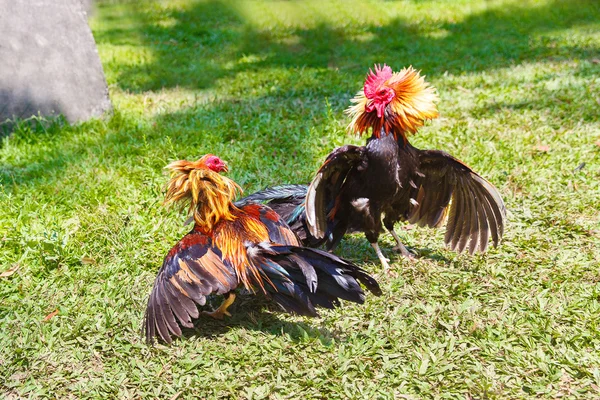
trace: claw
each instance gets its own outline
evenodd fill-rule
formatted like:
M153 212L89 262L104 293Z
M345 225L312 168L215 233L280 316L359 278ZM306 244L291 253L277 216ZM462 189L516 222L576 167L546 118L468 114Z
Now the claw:
M397 244L393 249L393 250L398 252L403 256L409 259L410 260L414 260L416 255L408 250L400 240L400 239L396 232L392 229L390 230L389 230L395 240Z
M232 305L236 297L235 293L230 293L229 295L223 302L216 310L211 312L205 311L202 312L203 315L206 315L216 319L222 320L226 316L231 317L231 314L227 311L228 307Z
M400 246L395 246L391 249L399 253L410 260L414 260L416 258L416 254L407 249L404 245Z
M390 270L389 262L390 260L384 256L381 250L378 245L378 243L374 242L376 243L371 243L371 244L375 251L381 263L383 268L383 272L386 273Z
M205 315L209 316L215 319L222 320L224 317L225 316L231 317L231 314L227 311L222 311L216 310L211 312L207 311L202 311L202 314Z

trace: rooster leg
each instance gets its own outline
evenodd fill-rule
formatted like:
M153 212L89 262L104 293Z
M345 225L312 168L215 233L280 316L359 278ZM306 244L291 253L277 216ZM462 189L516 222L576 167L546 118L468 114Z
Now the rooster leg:
M397 234L393 229L389 229L389 231L395 240L397 244L398 245L393 248L393 250L399 251L402 255L403 256L412 259L414 258L414 254L409 251L404 245Z
M225 315L231 317L231 314L227 311L228 307L232 305L236 297L235 293L230 293L228 296L218 308L217 310L211 312L203 311L202 314L207 315L211 317L219 320L223 319Z
M375 243L371 243L371 244L375 251L383 267L384 272L386 272L390 269L389 264L389 259L384 256L380 248L379 247L377 242L373 242Z

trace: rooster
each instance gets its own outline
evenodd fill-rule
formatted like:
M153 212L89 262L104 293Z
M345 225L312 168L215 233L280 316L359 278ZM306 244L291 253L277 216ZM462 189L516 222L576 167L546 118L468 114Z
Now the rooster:
M413 257L394 230L395 222L406 221L422 226L439 227L447 220L445 242L453 251L486 251L490 237L496 247L504 233L505 206L496 188L459 160L442 151L417 149L408 142L408 135L414 133L428 120L438 117L435 91L415 69L408 67L395 74L389 66L385 65L369 72L363 88L352 101L353 105L346 112L353 118L347 129L362 135L370 130L371 134L365 146L346 145L336 149L329 155L309 186L280 186L250 196L255 200L267 201L292 223L307 244L326 244L328 249L334 249L346 232L362 231L374 249L385 270L389 269L388 259L384 256L378 244L378 238L384 227L390 232L396 242L395 249L408 258ZM297 201L304 193L305 203Z
M201 316L197 306L205 306L207 296L214 294L224 295L224 302L215 311L201 311L205 315L219 319L231 315L227 309L235 299L235 289L241 286L252 293L266 295L286 311L308 316L318 316L315 306L330 308L340 305L340 299L361 303L365 301L360 282L376 295L382 294L377 282L364 271L351 263L321 250L301 247L299 240L283 220L269 207L254 203L235 205L231 202L242 189L233 181L219 173L228 171L227 165L220 158L209 154L195 162L175 161L166 167L172 171L172 177L168 185L165 203L189 204L189 211L194 221L194 227L167 254L155 280L148 302L144 320L145 339L151 344L156 336L168 343L182 332L181 327L193 328L192 320Z
M417 149L409 143L407 135L414 133L426 120L438 117L435 91L412 66L395 73L385 65L369 72L363 88L352 101L353 105L346 111L352 118L348 130L360 134L372 130L366 146L344 146L333 151L315 176L307 192L306 216L310 234L316 238L326 237L329 247L335 246L347 230L360 230L364 232L385 269L390 268L376 241L384 226L393 235L401 255L412 257L394 230L394 224L399 221L406 221L423 226L438 227L448 220L444 242L453 250L461 252L467 248L471 255L476 251L484 252L487 248L490 235L495 247L504 233L505 206L496 188L459 160L442 151Z

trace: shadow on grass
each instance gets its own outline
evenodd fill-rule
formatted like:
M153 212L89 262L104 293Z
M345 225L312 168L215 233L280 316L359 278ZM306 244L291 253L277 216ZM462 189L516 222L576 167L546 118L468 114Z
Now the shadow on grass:
M290 322L279 319L277 314L286 315L275 303L263 297L248 295L238 295L236 301L229 310L233 316L220 320L216 320L204 315L195 321L195 329L183 329L182 339L196 336L209 338L222 335L229 331L239 328L255 331L260 331L273 336L288 336L292 341L300 342L311 340L318 340L327 347L337 341L341 341L345 338L331 332L325 328L302 322ZM216 303L220 303L222 296L218 296ZM319 318L310 319L318 324Z
M481 102L470 110L470 114L482 119L492 118L499 112L510 114L521 114L526 111L544 112L550 109L554 117L563 122L562 129L568 124L587 123L592 123L598 120L597 110L600 99L594 95L592 88L582 90L584 83L579 82L563 84L552 88L547 86L542 88L538 87L533 91L524 91L519 99L501 100L492 97ZM600 68L593 66L579 65L574 74L585 79L585 75L594 71L596 75L600 72ZM548 82L552 82L553 76L544 77ZM562 128L557 126L555 129Z
M363 78L366 68L376 62L385 62L396 67L412 64L432 76L446 72L457 73L494 69L532 60L586 58L597 56L600 49L597 43L586 46L559 44L545 34L593 23L600 17L596 1L590 0L567 1L557 0L543 6L519 5L490 7L481 12L476 12L457 22L417 23L400 18L383 25L365 24L358 20L356 28L351 25L341 28L323 22L312 28L276 28L261 30L255 28L234 2L214 1L193 2L189 8L182 10L163 10L159 8L144 13L132 7L127 11L136 22L129 31L120 27L96 32L96 41L116 44L129 41L136 34L153 55L152 61L116 66L119 71L117 83L122 89L138 92L172 87L207 88L217 85L218 80L248 71L275 68L289 69L307 67L323 70L347 70L357 81ZM349 90L354 90L355 82L349 79ZM159 18L168 18L169 23L158 23ZM266 4L265 9L277 6ZM100 8L109 12L110 8Z
M109 157L119 161L127 157L152 159L148 149L157 149L163 155L155 160L162 163L167 147L174 154L194 157L210 150L244 168L233 168L232 176L243 186L263 187L274 182L271 169L259 164L256 154L261 154L260 162L266 162L285 172L278 181L306 182L310 177L289 175L298 170L297 165L314 163L314 146L305 146L326 128L328 105L333 109L343 109L371 63L384 61L395 66L412 64L432 75L499 68L519 62L560 57L567 59L590 57L600 52L598 45L557 47L551 40L533 40L546 33L594 22L599 13L594 1L556 1L542 7L513 7L491 8L454 23L444 22L429 27L397 19L381 26L367 25L356 28L336 28L323 24L310 29L289 28L282 40L280 31L260 31L252 27L230 1L193 2L187 9L166 12L169 24L156 24L157 15L163 12L158 2L154 11L132 2L121 5L120 13L114 13L115 3L100 3L99 17L109 28L95 32L98 43L137 45L136 36L154 55L148 62L111 65L106 69L118 71L117 83L121 88L135 92L180 86L194 89L214 87L223 78L255 70L278 69L272 73L266 72L259 83L252 81L240 96L232 93L233 98L157 115L152 128L141 128L138 121L116 114L109 123L110 134L90 134L75 144L68 141L73 131L89 129L89 125L73 128L48 130L63 132L64 138L56 137L51 150L34 159L22 159L0 166L0 184L22 184L57 174L88 157ZM558 92L548 92L548 96L536 96L538 100L525 100L518 104L491 104L474 111L484 116L505 108L516 110L546 107L548 102L559 103L566 116L585 109L584 121L595 118L590 109ZM37 141L32 130L17 129L11 141ZM298 81L296 70L304 65L315 69L312 77ZM577 73L584 77L597 73L597 69L579 65ZM121 23L124 18L136 23ZM341 76L335 69L347 71Z
M116 170L127 164L138 166L149 165L159 171L173 158L185 158L194 159L208 152L216 153L231 164L232 170L230 176L247 190L254 186L258 188L272 183L274 169L280 171L281 180L308 181L309 177L302 176L297 164L313 164L314 147L303 145L311 135L317 135L322 123L326 123L327 108L324 100L319 100L323 107L307 107L294 113L290 112L297 99L274 94L230 102L213 102L159 115L145 126L132 116L122 114L117 110L108 123L96 121L73 127L56 124L44 129L26 124L20 124L10 137L11 145L30 146L33 152L26 157L22 157L0 166L0 181L9 191L19 185L33 183L50 183L58 180L72 166L88 166L94 160L101 161L103 166ZM264 107L269 107L269 112L265 114Z
M357 262L371 262L379 266L379 261L374 251L362 233L353 235L346 235L335 252L338 255ZM445 257L443 253L438 250L430 248L418 248L409 246L404 242L408 249L415 254L416 259L428 259L446 264L450 264L452 261ZM382 243L382 238L387 234L382 234L379 241L380 247L385 256L393 263L404 262L411 262L394 250L392 246ZM401 240L411 233L404 232L400 234Z

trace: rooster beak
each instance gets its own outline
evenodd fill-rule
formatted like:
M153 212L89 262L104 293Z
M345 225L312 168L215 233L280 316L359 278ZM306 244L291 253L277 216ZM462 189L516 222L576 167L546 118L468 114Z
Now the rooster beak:
M383 117L386 105L387 104L380 103L375 106L375 107L377 111L377 116L378 118L382 118Z
M223 172L228 172L229 170L229 168L226 162L223 162L222 167L221 167Z
M385 110L386 105L387 104L379 102L373 101L368 105L367 104L366 111L371 113L374 109L377 113L377 117L381 119L383 117Z

